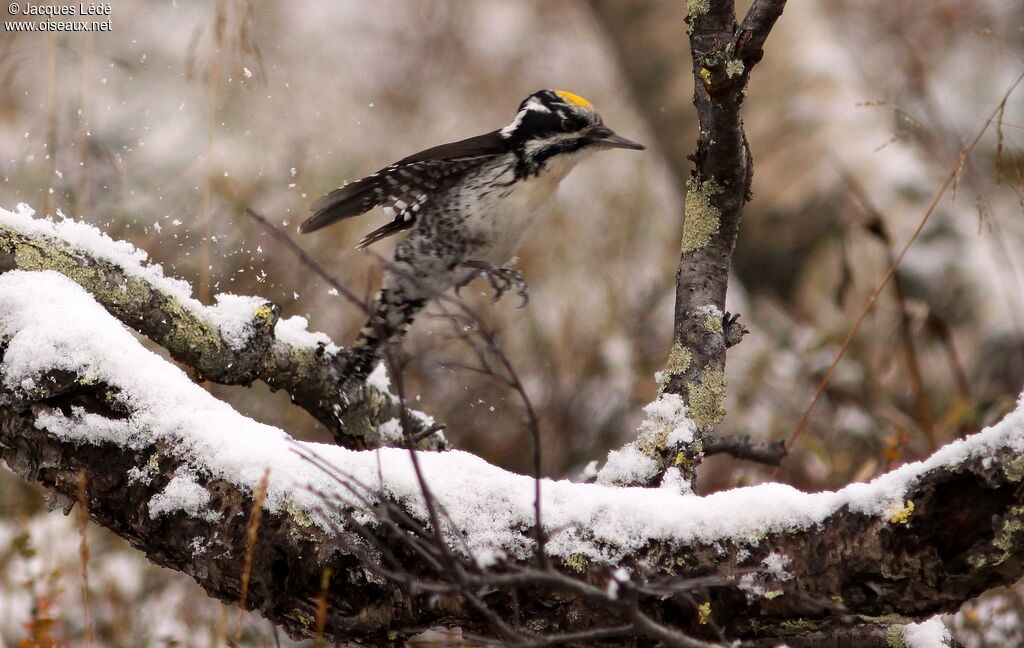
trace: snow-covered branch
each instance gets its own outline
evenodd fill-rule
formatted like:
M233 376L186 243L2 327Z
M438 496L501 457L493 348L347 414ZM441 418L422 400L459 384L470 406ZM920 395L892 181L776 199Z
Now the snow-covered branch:
M496 619L529 619L530 632L562 634L641 627L676 645L705 645L695 638L749 638L823 632L853 624L889 625L916 621L956 607L986 589L1013 582L1024 573L1024 406L993 427L943 448L925 462L906 465L871 482L811 495L775 483L701 497L681 495L669 489L622 488L557 481L543 482L544 525L552 568L535 566L533 552L534 482L462 452L420 453L419 463L443 523L434 529L409 452L393 448L364 451L293 441L285 432L244 417L193 383L182 371L147 350L80 286L58 272L10 270L0 275L0 334L3 338L0 397L0 454L15 472L50 489L58 503L76 501L81 473L86 477L88 511L93 520L127 538L155 562L185 572L222 601L238 600L253 493L268 468L268 485L246 602L296 636L313 636L318 599L326 600L325 637L383 645L395 644L417 628L440 624L493 635ZM427 539L437 536L457 568L436 559Z
M70 220L59 222L32 218L32 211L22 204L15 213L0 208L0 270L55 270L79 284L119 320L167 349L174 359L194 369L201 378L228 385L248 385L260 379L273 389L286 391L296 403L328 428L340 445L355 448L374 447L397 441L380 436L378 426L398 417L398 402L371 382L352 393L342 394L338 388L349 359L348 351L334 345L326 334L307 331L305 317L280 318L280 307L262 298L227 294L216 295L217 304L207 307L192 297L191 288L186 282L165 276L162 267L147 262L147 254L124 241L115 241L91 226ZM439 449L447 446L439 434L421 441L423 448ZM415 419L416 433L431 425L422 416Z

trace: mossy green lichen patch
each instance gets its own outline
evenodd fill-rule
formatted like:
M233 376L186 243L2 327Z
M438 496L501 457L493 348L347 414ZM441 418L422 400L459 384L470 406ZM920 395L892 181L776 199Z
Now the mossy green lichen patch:
M723 333L723 327L722 318L719 314L711 313L707 313L704 324L706 330L715 333Z
M689 369L693 356L692 351L678 342L671 347L664 371L659 382L659 394L663 391L672 378L683 374Z
M906 643L904 637L904 631L902 626L898 625L890 625L885 629L886 645L890 648L906 648Z
M745 72L745 67L742 61L738 59L730 59L726 64L726 73L729 78L733 78L741 75Z
M379 424L397 416L395 405L388 395L373 388L369 388L364 391L364 398L358 400L351 406L345 409L336 408L339 421L343 429L375 428Z
M686 444L683 451L677 453L673 460L673 465L679 468L685 473L689 473L693 469L694 458L703 456L704 451L702 439L696 439L690 443Z
M712 197L723 192L723 188L713 179L700 182L695 178L691 177L687 182L687 192L685 200L685 209L682 242L682 252L686 253L703 247L709 243L713 235L719 231L721 216L721 211L712 204Z
M689 398L690 415L694 422L701 428L708 428L722 421L725 416L724 402L726 391L724 376L724 372L720 367L706 367L699 383L689 382Z
M284 507L287 514L297 525L305 527L313 527L313 521L308 512L298 508L291 501Z
M770 627L775 632L781 636L793 636L819 630L826 626L826 622L812 619L798 618L800 619L787 620L771 626L764 626L765 628Z
M187 350L199 355L199 361L192 366L204 366L210 362L216 362L216 357L225 347L218 328L205 319L198 317L192 310L187 308L175 299L168 299L161 309L168 314L172 325L170 333L165 340L155 340L169 349Z
M305 347L289 346L289 359L295 373L301 375L308 375L313 369L317 360L314 348Z
M4 248L12 252L17 267L24 270L52 270L62 274L80 285L108 310L117 311L149 307L154 297L154 290L144 279L133 276L104 261L97 263L84 263L63 241L26 236L16 233L8 238ZM170 295L157 292L162 297L159 307L167 316L166 332L152 339L172 351L190 352L200 356L197 367L215 362L224 345L218 329L203 317ZM112 284L110 272L120 273L120 281ZM273 313L271 308L266 315L272 319Z
M132 277L125 277L122 283L115 285L111 284L100 267L83 264L70 253L61 244L40 239L19 238L13 246L13 255L18 269L33 271L51 270L61 273L79 284L107 307L116 307L146 301L150 298L150 288L145 282Z
M706 15L710 10L710 0L687 0L687 5L688 15L691 17Z
M1004 518L1001 526L992 542L993 546L999 550L999 554L993 557L989 562L997 565L1002 563L1017 550L1020 543L1020 537L1024 532L1024 507L1016 506L1010 508L1007 514Z
M579 553L572 553L564 558L562 561L564 565L578 574L581 574L585 572L590 563L589 559L586 555Z
M1019 456L1006 462L1002 468L1007 479L1013 482L1020 482L1024 477L1024 456Z
M644 454L652 457L656 457L661 449L665 447L672 429L665 421L657 421L656 423L642 426L636 442L636 447Z

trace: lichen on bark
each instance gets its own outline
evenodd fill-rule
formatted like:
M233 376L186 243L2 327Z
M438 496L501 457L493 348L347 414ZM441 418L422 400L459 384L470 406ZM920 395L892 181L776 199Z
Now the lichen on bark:
M703 247L709 243L712 236L718 232L721 219L721 211L713 204L712 197L719 194L723 193L724 189L713 179L709 179L702 182L692 176L687 182L687 192L684 205L685 209L681 250L684 254Z
M709 429L724 419L726 413L724 403L726 392L724 372L721 368L705 367L699 382L689 384L689 405L692 420L702 429Z
M673 377L683 375L689 368L692 361L693 355L692 351L677 341L671 348L664 370L660 375L659 384L659 394L663 391L665 387Z

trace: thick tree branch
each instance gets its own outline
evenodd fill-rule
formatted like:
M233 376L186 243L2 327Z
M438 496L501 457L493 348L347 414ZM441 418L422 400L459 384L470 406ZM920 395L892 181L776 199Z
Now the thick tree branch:
M1020 409L992 428L941 450L924 463L905 466L870 483L812 496L775 483L703 497L562 482L545 482L545 528L554 571L537 567L531 557L534 480L505 473L461 452L425 453L419 458L440 514L440 534L433 530L406 453L395 448L361 452L290 442L284 434L244 419L143 349L76 286L50 273L5 272L0 278L0 326L3 378L0 394L0 456L23 478L41 483L69 504L77 497L80 470L86 473L90 517L128 539L155 562L190 574L214 597L234 602L239 591L253 489L268 466L270 481L246 602L295 636L310 637L324 569L331 568L325 629L328 639L394 646L414 630L439 623L493 636L496 619L528 619L531 632L566 634L657 624L657 634L696 646L689 637L744 639L837 632L850 625L888 626L949 611L988 588L1013 582L1024 574L1024 412ZM290 447L323 464L324 473L296 458ZM441 555L429 541L439 534L447 544ZM60 319L64 307L80 316L74 324ZM456 556L455 570L439 556ZM173 404L187 397L188 412Z
M229 343L222 324L211 313L211 309L191 298L186 284L165 278L160 267L143 263L144 254L124 242L113 242L88 226L67 221L58 227L44 220L32 220L29 215L0 212L0 272L11 270L52 270L62 273L86 289L117 319L165 348L175 360L194 369L199 378L227 385L248 385L257 380L265 382L272 390L284 390L299 405L330 430L339 445L354 448L370 448L399 442L380 437L378 425L398 417L398 405L394 398L372 385L359 385L351 394L339 391L349 359L348 351L334 346L322 333L315 337L298 326L301 343L286 342L280 323L280 306L268 301L253 304L250 322L241 322L248 335L241 343ZM448 446L440 435L427 436L422 442L423 449L442 449ZM425 431L431 424L415 417L414 432ZM60 231L73 238L77 244L60 237Z

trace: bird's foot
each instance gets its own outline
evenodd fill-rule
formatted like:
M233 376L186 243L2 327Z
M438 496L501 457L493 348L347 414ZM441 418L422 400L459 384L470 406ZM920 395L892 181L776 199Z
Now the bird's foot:
M492 303L497 302L505 292L513 287L522 301L518 308L524 307L529 301L528 285L518 270L506 268L497 268L485 261L466 261L460 265L473 270L456 284L455 293L459 295L459 290L477 277L483 277L487 278L495 292Z

